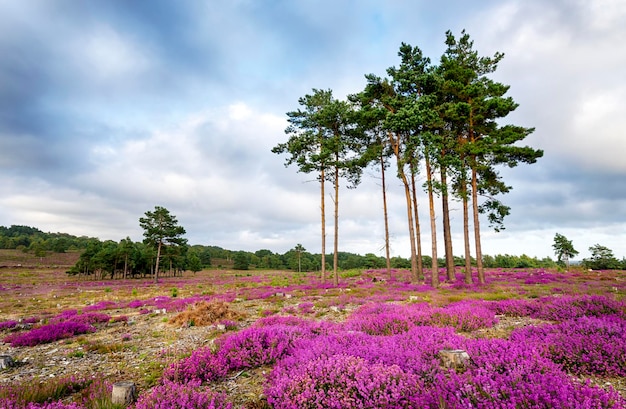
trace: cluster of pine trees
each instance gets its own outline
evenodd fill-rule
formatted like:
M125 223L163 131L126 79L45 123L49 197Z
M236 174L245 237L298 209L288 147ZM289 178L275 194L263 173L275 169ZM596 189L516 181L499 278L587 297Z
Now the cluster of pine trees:
M10 247L0 247L0 249L19 250L43 257L51 253L80 252L79 261L68 271L68 275L78 275L92 279L139 278L150 277L154 272L156 253L154 246L141 242L134 242L128 237L117 242L84 236L79 237L65 233L46 233L35 227L13 225L9 227L0 226L0 244L12 243ZM266 249L254 251L231 250L216 246L196 245L170 246L164 248L161 261L164 276L178 274L182 271L198 271L211 268L244 270L253 269L265 269L303 271L321 271L321 254L310 253L299 244L282 254ZM483 260L486 267L528 268L555 267L556 263L548 257L541 260L527 256L503 255L490 256L485 254ZM371 253L363 255L347 252L338 252L337 257L339 270L362 269L381 269L386 267L386 259ZM401 269L410 268L411 264L410 258L393 257L389 260L391 268ZM464 266L465 260L460 257L454 257L455 266ZM422 261L426 265L432 262L430 256L424 255ZM476 260L471 258L471 265L476 266ZM63 245L54 246L60 240ZM438 263L444 263L445 259L439 259Z
M420 218L418 213L417 190L423 188L427 192L431 238L431 269L438 272L436 215L439 211L435 203L435 196L440 199L447 279L454 280L454 261L450 226L449 201L455 199L462 203L466 281L471 284L470 220L473 226L473 242L479 282L484 283L484 267L481 243L480 213L485 214L491 226L498 230L503 228L503 220L510 210L498 197L511 189L498 172L498 166L514 167L521 163L533 163L543 155L543 151L519 145L534 129L509 124L501 125L499 121L517 108L518 104L506 94L510 87L489 78L503 57L501 52L489 57L479 56L469 35L464 32L458 40L449 30L446 34L446 49L438 65L432 64L419 48L403 43L399 50L400 66L387 69L387 78L369 73L365 89L342 100L334 99L331 90L314 89L312 94L299 99L300 109L288 113L288 141L273 148L273 153L288 154L286 165L296 164L299 172L315 173L320 183L322 240L322 278L325 278L325 182L332 183L334 208L334 244L333 277L337 284L339 184L342 178L352 187L358 185L364 169L372 164L380 169L382 177L382 195L386 236L386 251L387 269L391 268L385 180L385 171L393 162L395 175L402 181L406 202L406 211L411 248L411 270L415 282L424 280ZM417 187L417 173L425 174L426 183ZM432 274L432 286L439 286L439 274Z

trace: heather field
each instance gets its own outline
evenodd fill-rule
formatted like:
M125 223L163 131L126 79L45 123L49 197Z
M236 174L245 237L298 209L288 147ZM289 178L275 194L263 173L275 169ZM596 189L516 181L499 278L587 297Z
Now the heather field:
M136 408L626 408L626 271L602 271L492 270L486 272L487 285L464 285L461 269L455 282L445 282L437 289L410 280L409 271L353 270L342 272L339 287L320 281L316 273L214 270L161 279L158 285L149 280L88 281L67 276L62 268L5 266L0 273L0 355L11 356L13 365L0 370L0 408L120 408L110 400L113 383L130 380L137 386ZM442 351L466 351L461 363L446 366Z

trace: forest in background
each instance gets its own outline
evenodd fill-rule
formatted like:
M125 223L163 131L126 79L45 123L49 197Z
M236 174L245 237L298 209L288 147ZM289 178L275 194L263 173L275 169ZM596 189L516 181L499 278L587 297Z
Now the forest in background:
M118 242L83 236L75 236L70 234L44 232L35 227L13 225L9 227L0 226L0 249L17 250L30 255L35 259L48 256L52 253L79 253L78 263L68 270L68 274L84 274L99 278L120 278L124 276L124 265L126 265L126 277L142 277L150 274L154 255L154 248L126 237ZM321 254L307 252L304 248L298 251L298 246L282 254L276 253L268 249L261 249L254 252L226 249L216 246L194 244L179 248L174 252L165 251L163 258L164 273L183 271L197 271L213 268L227 268L243 270L252 269L284 269L296 271L320 271ZM541 259L524 255L483 255L483 263L490 268L554 268L558 264L549 257ZM339 269L346 270L359 268L372 269L385 267L385 258L371 253L363 255L346 252L338 252ZM410 259L401 257L392 257L392 268L410 268ZM455 264L462 267L465 263L464 257L455 257ZM423 256L424 264L430 264L430 256Z

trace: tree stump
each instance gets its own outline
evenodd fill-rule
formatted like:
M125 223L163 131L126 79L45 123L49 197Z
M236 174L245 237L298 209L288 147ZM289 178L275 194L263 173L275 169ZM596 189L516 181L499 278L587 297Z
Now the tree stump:
M440 350L439 355L441 362L442 366L449 369L460 370L466 369L465 368L470 359L470 358L467 352L463 350Z
M0 355L0 369L7 369L12 367L15 366L15 362L11 356L7 355Z
M111 400L113 404L120 404L126 406L131 404L135 401L136 397L136 388L134 383L129 381L123 381L121 382L117 382L113 384L112 393L112 400Z

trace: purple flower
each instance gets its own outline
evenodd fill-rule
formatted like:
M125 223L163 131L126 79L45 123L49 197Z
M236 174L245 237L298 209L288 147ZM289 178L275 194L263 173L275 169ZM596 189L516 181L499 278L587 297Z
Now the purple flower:
M269 403L279 409L297 409L305 407L338 408L411 408L418 391L419 377L403 371L398 365L372 364L362 358L343 354L330 356L323 356L307 361L296 367L286 368L279 366L271 373L271 386L266 389Z
M0 323L0 330L12 329L13 328L17 326L18 322L14 320L9 320L1 322Z
M208 390L204 391L200 389L200 381L190 381L185 384L181 384L165 380L162 385L155 387L148 393L141 396L135 406L135 409L232 409L232 403L228 402L226 395Z
M27 332L10 335L4 339L4 342L10 343L13 347L20 346L32 346L40 344L47 343L71 337L77 335L96 331L91 325L81 322L65 321L57 323L45 325L31 330Z
M525 343L537 345L544 355L560 365L566 370L576 374L593 374L603 376L626 376L626 363L623 358L626 354L626 320L616 316L604 316L602 317L583 317L571 320L558 324L524 328L515 330L511 335L512 340L519 343Z

